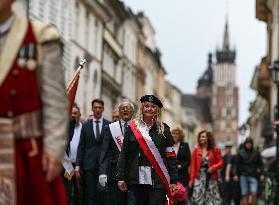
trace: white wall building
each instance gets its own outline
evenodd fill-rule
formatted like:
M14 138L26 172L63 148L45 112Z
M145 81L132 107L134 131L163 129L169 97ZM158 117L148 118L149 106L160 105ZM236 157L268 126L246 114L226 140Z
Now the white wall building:
M108 15L100 4L96 1L76 1L75 6L75 20L73 25L74 29L73 37L70 42L71 48L71 54L70 56L72 68L76 68L78 63L81 58L85 57L88 62L82 71L78 89L76 97L76 101L81 108L82 114L89 115L91 112L91 101L96 98L101 98L101 85L102 87L101 78L102 73L101 70L102 55L103 43L103 38L104 28L103 23L108 19Z
M133 102L136 102L136 76L138 60L138 38L140 30L139 23L136 18L132 12L129 8L125 8L126 11L128 16L120 28L118 38L120 43L123 47L123 56L122 61L123 65L122 76L123 80L122 81L122 97L127 98Z
M102 84L101 97L105 103L104 117L111 120L112 112L121 99L121 86L123 78L122 74L123 68L123 63L121 60L123 56L123 48L119 41L119 35L120 28L125 18L125 12L120 6L119 1L109 0L105 0L104 3L105 7L109 12L110 17L108 21L106 21L105 26L103 38L103 46L102 77Z
M80 60L85 57L88 62L81 73L76 99L77 104L81 107L81 112L85 117L91 113L91 101L95 98L99 98L101 95L101 66L102 56L103 34L103 24L108 18L106 11L102 8L101 1L77 0L29 0L29 14L30 18L37 19L44 22L51 23L57 26L58 29L62 36L64 44L64 51L63 62L65 69L65 74L66 84L68 83L77 67Z

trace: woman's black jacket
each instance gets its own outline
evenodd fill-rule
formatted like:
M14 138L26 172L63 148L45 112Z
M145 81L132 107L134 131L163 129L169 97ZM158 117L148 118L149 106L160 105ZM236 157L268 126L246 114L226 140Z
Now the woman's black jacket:
M149 162L145 156L136 139L129 125L124 136L123 146L119 156L117 167L117 180L126 182L128 186L139 184L139 166L151 166ZM165 152L167 147L173 147L174 143L170 130L168 125L164 124L164 136L160 134L157 129L157 125L155 123L149 131L149 134L156 146L161 155L161 156L168 171L170 176L170 183L175 185L178 179L177 160L175 156L167 157ZM154 188L165 188L159 177L155 172L153 168L151 174Z
M181 142L178 150L177 157L178 165L182 166L178 169L178 177L179 177L178 181L180 181L185 187L188 183L189 179L189 171L188 171L190 164L191 160L191 156L190 149L188 143L182 142Z

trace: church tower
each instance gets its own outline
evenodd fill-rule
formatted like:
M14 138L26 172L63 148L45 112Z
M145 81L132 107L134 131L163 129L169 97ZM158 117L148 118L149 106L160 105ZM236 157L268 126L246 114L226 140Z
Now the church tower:
M198 81L197 92L198 95L201 96L207 96L207 97L211 98L212 94L213 76L212 59L212 55L210 52L208 55L208 65L206 70Z
M213 121L213 130L216 141L221 147L225 142L230 141L235 145L237 145L238 131L238 89L236 79L236 70L237 68L235 62L236 55L236 51L230 47L229 34L228 26L228 22L226 20L223 41L223 45L222 49L216 49L216 62L213 67L213 77L212 92L211 105Z

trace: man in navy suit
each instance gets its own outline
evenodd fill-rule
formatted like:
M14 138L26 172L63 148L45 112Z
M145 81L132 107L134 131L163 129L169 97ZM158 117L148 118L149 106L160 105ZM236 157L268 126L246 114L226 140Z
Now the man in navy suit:
M102 117L102 114L104 110L104 101L100 99L96 99L92 101L93 118L83 124L80 137L77 154L75 172L77 179L79 179L82 171L82 184L84 204L87 205L100 205L104 203L102 198L104 194L98 191L97 187L98 181L100 163L99 163L104 135L104 129L110 122Z

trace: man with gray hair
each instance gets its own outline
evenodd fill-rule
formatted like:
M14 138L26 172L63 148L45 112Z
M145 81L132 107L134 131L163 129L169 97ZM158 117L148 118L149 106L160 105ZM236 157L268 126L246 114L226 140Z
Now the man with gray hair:
M99 181L100 185L105 187L107 183L108 191L108 205L126 205L128 202L128 196L127 192L120 191L118 187L118 183L116 179L116 168L119 154L121 150L122 145L125 132L128 125L134 113L134 105L127 99L123 99L118 106L120 116L120 120L110 124L105 128L105 134L103 143L102 148L100 160Z
M112 118L113 122L119 121L120 120L120 116L118 106L113 110L112 114Z

